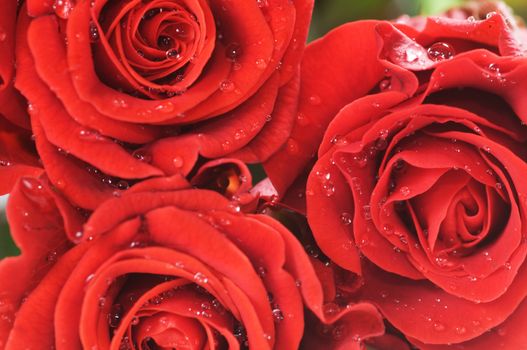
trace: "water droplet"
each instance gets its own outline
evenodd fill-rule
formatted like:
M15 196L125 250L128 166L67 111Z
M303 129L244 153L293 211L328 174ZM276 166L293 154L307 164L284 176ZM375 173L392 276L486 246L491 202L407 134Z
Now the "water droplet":
M335 315L340 311L340 307L336 304L332 302L330 302L323 305L323 312L325 316L330 317Z
M476 21L476 18L473 16L469 16L467 19L467 21L472 23Z
M106 302L106 297L102 296L100 298L99 296L98 303L98 307L102 309L105 306Z
M302 284L301 280L296 280L295 283L296 287L300 288L302 285Z
M488 70L489 70L497 74L501 74L499 66L495 63L492 63L488 65Z
M286 147L288 153L293 154L298 154L299 150L299 146L297 141L291 138L287 140Z
M194 279L197 283L204 284L208 283L208 279L203 273L199 272L198 272L194 275Z
M266 268L262 266L259 266L257 269L257 271L260 277L263 278L266 276L267 272Z
M174 30L177 37L184 40L187 39L191 38L192 34L193 34L192 31L188 31L187 29L187 25L186 25L183 23L175 23L174 26Z
M512 269L512 266L510 262L506 262L504 265L505 269L510 270Z
M49 263L52 263L56 261L58 255L56 251L50 251L46 257L46 261Z
M88 275L85 280L85 283L88 284L92 281L95 276L95 274L91 273L93 274Z
M94 43L98 42L100 38L97 26L92 22L90 22L89 29L89 34L90 42Z
M115 107L123 108L127 108L128 107L128 103L123 99L117 98L112 101L112 102Z
M320 105L322 101L319 95L313 95L309 97L309 103L312 105Z
M267 64L265 60L261 58L255 61L255 63L258 69L259 69L263 70L267 68Z
M333 339L338 340L342 339L345 335L347 330L344 324L337 324L339 325L335 325L332 330L331 333Z
M280 322L284 320L284 317L282 312L280 308L276 307L272 310L273 317L275 321L276 322Z
M346 137L344 136L338 135L334 135L330 140L331 143L338 146L344 146L348 144L348 141Z
M503 184L499 182L498 181L495 185L495 187L498 191L499 190L503 189Z
M130 187L129 183L125 180L120 179L122 180L117 181L116 186L119 190L126 190Z
M379 84L379 90L382 91L386 91L391 89L391 80L389 79L383 79Z
M493 11L488 13L487 13L485 17L487 19L489 19L494 16L497 15L497 12Z
M121 304L114 304L109 312L108 317L108 325L113 328L114 328L118 327L121 321L123 310L123 308Z
M448 258L444 257L437 256L435 259L436 264L440 267L449 267L453 266L453 264Z
M405 54L405 58L407 62L412 63L418 61L422 53L421 52L417 46L410 46L408 47L407 47L404 54Z
M225 92L231 92L234 90L235 86L235 84L230 80L224 80L220 82L219 87L220 91Z
M374 148L379 151L385 150L387 148L388 144L386 138L380 137L382 138L378 138L375 142Z
M350 213L346 212L342 212L340 216L340 218L341 222L345 225L350 225L353 221L353 217Z
M444 331L446 329L445 325L440 322L436 322L438 321L434 322L433 327L436 331Z
M173 103L169 101L156 105L155 110L165 113L172 113L175 109L175 107Z
M78 133L80 139L91 141L100 141L104 140L104 137L98 132L94 130L85 129L81 129Z
M322 189L324 194L329 197L335 194L335 186L333 182L331 180L331 174L328 173L321 177L321 183Z
M54 11L57 16L63 19L67 19L69 16L73 8L73 6L70 0L55 0L52 7Z
M0 28L0 42L2 42L6 40L7 36L7 32L2 28Z
M232 43L227 46L225 54L227 58L233 61L234 61L241 57L242 53L242 49L240 45L237 43Z
M456 333L461 335L466 333L467 331L465 327L461 326L455 328Z
M178 169L182 167L184 165L184 161L182 157L178 156L177 156L173 158L173 163L174 167Z
M165 53L167 59L173 60L177 60L181 59L181 55L179 53L177 49L171 48L172 49L168 49Z
M8 160L0 160L0 166L7 167L7 166L11 166L12 164L13 163Z
M142 149L138 149L134 151L133 150L132 156L140 161L144 162L149 163L152 159L151 155L144 150Z
M408 186L402 186L399 191L404 197L405 195L405 197L409 195L411 191L410 190Z
M365 205L364 204L362 214L363 212L363 218L366 220L370 220L372 219L371 212L371 206L369 205Z
M436 42L429 47L427 51L428 55L429 58L434 61L439 61L443 60L450 59L455 55L455 52L452 46L447 43L443 42Z
M241 129L240 129L236 131L235 131L234 135L234 139L237 140L238 140L242 139L246 137L246 133L245 130Z
M256 2L258 6L258 7L263 8L268 6L268 0L256 0Z
M354 165L359 168L365 168L368 162L368 157L366 153L358 153L360 154L355 154L352 159L353 159L353 165Z

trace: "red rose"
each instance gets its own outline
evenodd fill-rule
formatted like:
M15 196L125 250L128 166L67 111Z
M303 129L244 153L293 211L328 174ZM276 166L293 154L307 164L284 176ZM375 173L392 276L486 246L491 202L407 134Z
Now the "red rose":
M329 324L342 318L354 323L346 337L366 337L383 333L382 317L370 303L349 304L341 309L328 311L325 293L306 252L293 235L279 223L268 216L241 213L237 204L212 191L191 188L181 176L144 181L119 198L107 201L98 208L80 230L82 216L58 195L45 180L24 178L12 193L8 205L8 214L14 238L23 252L20 257L4 259L0 264L0 280L12 282L0 285L0 347L15 349L23 347L67 349L132 349L159 348L272 349L297 349L301 340L304 326L304 304L320 319Z
M245 161L256 162L265 160L283 144L291 129L296 109L298 86L297 65L303 50L313 1L296 0L226 1L185 0L119 1L28 0L19 18L17 40L17 86L33 106L31 113L37 147L51 182L78 206L93 209L104 200L145 178L190 172L199 156L215 158L229 154Z
M301 96L297 123L287 147L267 164L268 173L282 193L310 161L313 153L318 149L318 157L306 183L307 216L321 250L339 266L362 275L364 282L361 298L375 303L388 321L420 349L462 348L467 349L523 349L527 343L525 324L527 317L527 263L527 223L526 147L527 137L527 64L521 32L513 19L494 12L481 19L436 17L398 22L366 21L344 25L309 46L303 58Z
M5 0L2 5L2 11L0 15L0 195L8 193L19 177L25 175L37 175L41 172L30 137L29 120L26 111L25 101L16 91L13 86L15 45L15 25L17 14L17 0Z

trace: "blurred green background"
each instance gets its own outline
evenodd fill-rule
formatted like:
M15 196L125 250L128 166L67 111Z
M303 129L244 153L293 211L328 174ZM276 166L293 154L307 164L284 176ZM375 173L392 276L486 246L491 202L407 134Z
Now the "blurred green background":
M449 8L463 3L463 0L315 0L315 9L310 34L310 41L323 35L333 28L345 22L362 19L393 19L405 14L412 16L421 14L424 15L437 14ZM17 254L18 251L11 241L6 220L1 208L5 198L0 199L0 257ZM527 19L527 0L509 0L505 2L512 7L519 16Z
M429 15L438 14L454 6L457 6L469 1L457 0L352 0L315 0L315 10L310 35L311 40L315 39L323 35L333 28L343 23L361 19L393 19L405 14L412 16L419 15ZM527 20L527 0L506 0L504 2L514 9L515 13L519 16Z

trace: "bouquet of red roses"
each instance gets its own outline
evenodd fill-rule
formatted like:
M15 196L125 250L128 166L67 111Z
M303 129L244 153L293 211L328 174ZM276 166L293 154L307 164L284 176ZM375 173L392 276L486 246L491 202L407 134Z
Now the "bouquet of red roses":
M527 349L527 199L527 30L503 3L475 1L433 17L401 17L395 21L370 20L347 23L305 46L314 0L3 0L0 15L0 194L9 194L7 213L11 235L21 254L0 260L0 349L114 350L225 349L277 350L312 349L446 350L451 349Z

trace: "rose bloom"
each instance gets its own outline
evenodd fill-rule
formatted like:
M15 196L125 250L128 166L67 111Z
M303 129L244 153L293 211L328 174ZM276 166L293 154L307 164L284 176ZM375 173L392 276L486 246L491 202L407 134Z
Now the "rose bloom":
M287 146L267 164L268 173L281 194L291 188L285 200L304 198L299 190L302 178L295 179L307 169L309 174L305 193L308 220L320 249L338 266L361 275L365 281L360 298L376 304L388 322L419 349L526 349L527 287L526 241L527 187L525 182L527 150L527 60L525 56L525 33L503 6L495 5L494 12L469 12L470 8L451 12L451 17L403 18L396 22L368 21L350 23L336 29L307 48L302 65L302 82L298 120ZM318 149L317 158L313 169L309 165Z
M76 205L90 209L137 182L150 177L190 172L199 156L213 158L228 155L250 162L263 161L281 146L290 133L296 112L298 89L298 63L302 55L312 8L312 0L205 1L201 0L104 1L29 0L18 13L16 87L27 97L38 151L51 182Z
M38 175L41 171L40 166L37 161L36 152L30 138L31 136L29 119L26 110L25 101L13 87L15 46L15 30L18 5L16 1L9 1L2 5L2 13L0 13L0 195L8 193L21 175Z
M7 349L35 348L80 349L297 349L304 333L304 307L320 322L329 325L346 323L345 329L339 328L339 339L353 349L361 348L357 340L382 335L384 331L382 316L370 302L351 303L337 310L327 300L331 295L323 286L308 255L296 237L277 221L266 215L243 213L238 204L211 190L193 189L187 181L177 176L144 181L118 198L106 201L85 221L84 216L53 189L47 178L23 178L11 194L7 210L13 236L22 252L20 256L7 258L0 263L0 347ZM228 174L233 164L225 161L220 168L205 166L193 180L195 185L212 187L212 175ZM226 188L235 188L234 180L227 181L220 176L222 183L231 183Z

